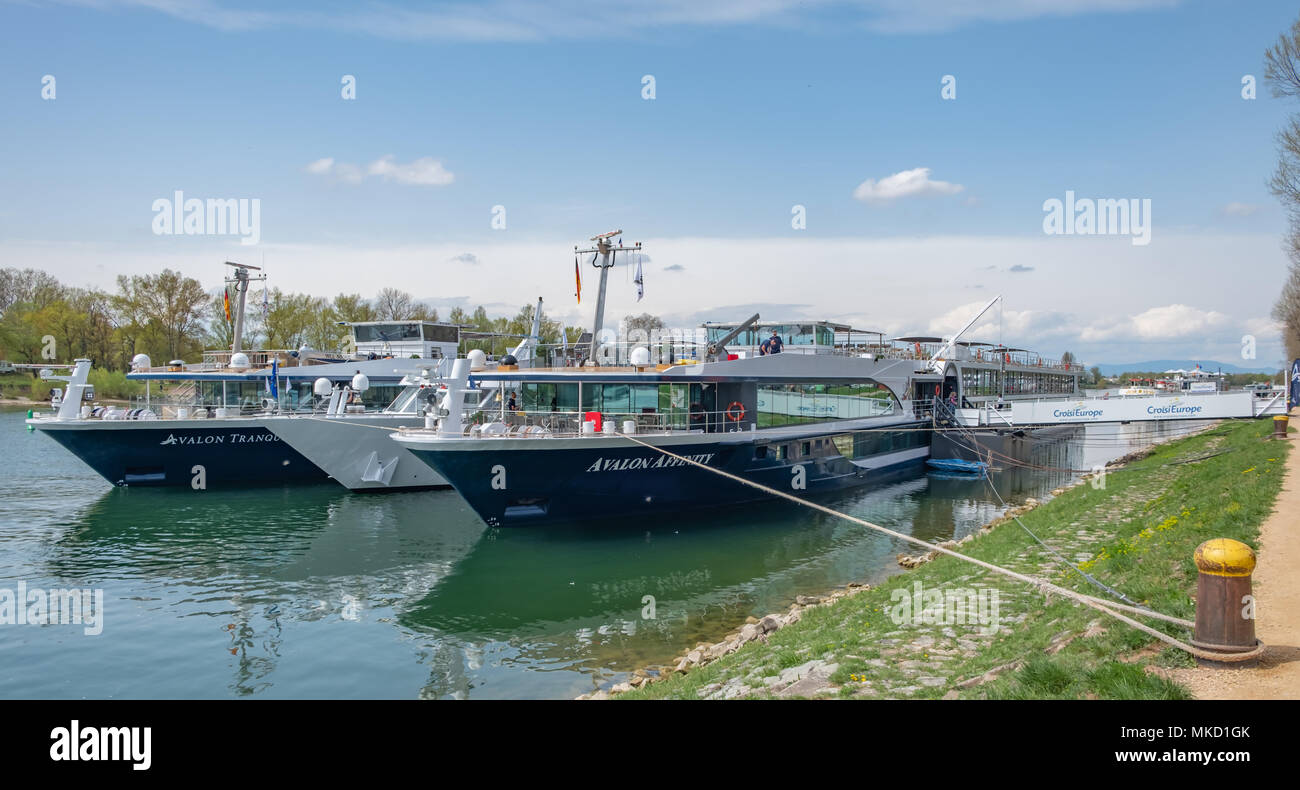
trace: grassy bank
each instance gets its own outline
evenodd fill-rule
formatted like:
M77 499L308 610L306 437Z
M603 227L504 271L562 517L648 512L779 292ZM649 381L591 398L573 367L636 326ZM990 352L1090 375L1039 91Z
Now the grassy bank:
M1023 585L951 557L941 557L873 588L824 604L799 608L799 620L747 643L734 652L684 673L674 672L618 698L739 698L768 696L870 698L1185 698L1187 691L1164 677L1159 668L1192 665L1187 655L1095 611L1057 598L1049 599ZM1102 488L1085 481L1021 516L1025 525L1065 557L1134 600L1171 615L1193 620L1196 570L1192 557L1195 547L1208 538L1227 536L1257 547L1257 532L1277 496L1289 442L1266 441L1272 420L1225 422L1201 434L1157 447L1150 455L1106 474ZM1105 594L1059 563L1011 520L958 547L962 553L1104 598ZM895 623L901 591L912 594L918 581L924 590L963 590L989 598L996 589L996 627L975 622ZM1189 630L1156 621L1147 622L1186 642Z

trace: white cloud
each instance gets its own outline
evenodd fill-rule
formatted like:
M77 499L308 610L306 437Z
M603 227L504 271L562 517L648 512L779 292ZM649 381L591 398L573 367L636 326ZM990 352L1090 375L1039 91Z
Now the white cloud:
M899 172L878 180L868 179L857 186L853 194L854 198L865 202L876 203L887 203L896 199L915 196L956 194L964 189L963 185L930 179L931 169L922 167Z
M327 157L311 162L306 166L305 171L312 174L322 175L327 174L332 170L334 163L334 159Z
M1013 22L1045 17L1069 17L1100 13L1121 13L1175 7L1181 0L983 0L977 3L966 0L863 0L857 4L864 14L864 26L879 33L922 33L943 32L970 25L992 22Z
M454 175L443 167L442 163L429 157L423 157L407 164L396 163L393 155L387 155L370 164L367 170L368 174L407 184L441 186L453 183Z
M1229 316L1213 310L1203 310L1182 304L1171 304L1163 307L1153 307L1135 315L1116 321L1101 321L1084 328L1079 335L1084 341L1129 337L1139 340L1170 340L1202 336L1214 332L1222 332L1229 323Z
M1240 217L1249 216L1257 212L1260 207L1257 205L1238 202L1231 202L1222 207L1221 212L1228 216L1235 216Z
M1050 310L1014 310L994 305L963 335L964 339L991 342L1001 341L1012 345L1041 344L1046 338L1061 338L1073 336L1077 328L1074 317L1066 312ZM989 300L961 304L929 321L926 331L937 336L950 337L968 323Z
M1253 335L1258 338L1273 338L1279 335L1283 329L1282 325L1270 318L1266 317L1247 318L1242 324L1245 333Z
M53 0L58 4L104 8L125 7L149 9L178 19L226 31L296 28L337 30L392 39L432 41L533 41L547 39L573 40L587 35L589 30L651 31L677 27L757 26L830 30L855 26L882 33L931 33L987 22L1010 22L1046 17L1066 17L1131 12L1176 6L1180 0L881 0L720 0L704 3L693 0L554 0L545 4L500 0L429 3L415 9L389 4L364 4L358 11L346 5L320 4L311 8L280 11L253 10L221 0Z
M375 176L384 180L413 185L432 186L444 186L454 182L454 174L447 170L441 162L430 157L424 157L405 164L396 162L394 155L385 155L363 168L354 164L337 162L331 157L315 160L304 168L305 172L315 175L333 176L348 183L359 183L367 176Z

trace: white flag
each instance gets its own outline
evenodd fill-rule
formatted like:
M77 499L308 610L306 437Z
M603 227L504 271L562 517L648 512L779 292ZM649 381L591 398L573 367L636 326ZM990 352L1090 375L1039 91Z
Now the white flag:
M637 300L638 302L642 300L644 293L642 265L639 255L638 257L636 273L634 281L637 289Z

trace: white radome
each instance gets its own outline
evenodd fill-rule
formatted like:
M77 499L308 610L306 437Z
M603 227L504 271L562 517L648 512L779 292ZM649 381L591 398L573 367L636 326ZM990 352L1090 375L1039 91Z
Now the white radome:
M243 370L250 368L250 362L248 356L241 352L232 355L230 362L230 369Z
M324 398L329 397L332 391L332 383L328 378L322 377L315 380L313 384L313 393L318 397Z
M369 389L369 384L368 377L364 374L358 373L352 378L351 385L352 389L358 392L363 392Z
M132 370L138 370L147 369L152 366L150 357L147 354L141 353L135 355L132 359L131 364Z
M470 363L470 367L472 371L476 371L483 370L486 365L486 354L480 349L474 349L468 352L467 357Z

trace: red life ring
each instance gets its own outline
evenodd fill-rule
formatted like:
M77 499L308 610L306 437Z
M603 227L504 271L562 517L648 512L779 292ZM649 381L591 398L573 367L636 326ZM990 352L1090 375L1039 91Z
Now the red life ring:
M734 400L727 408L725 412L727 418L733 422L739 422L745 415L745 410L742 403Z

